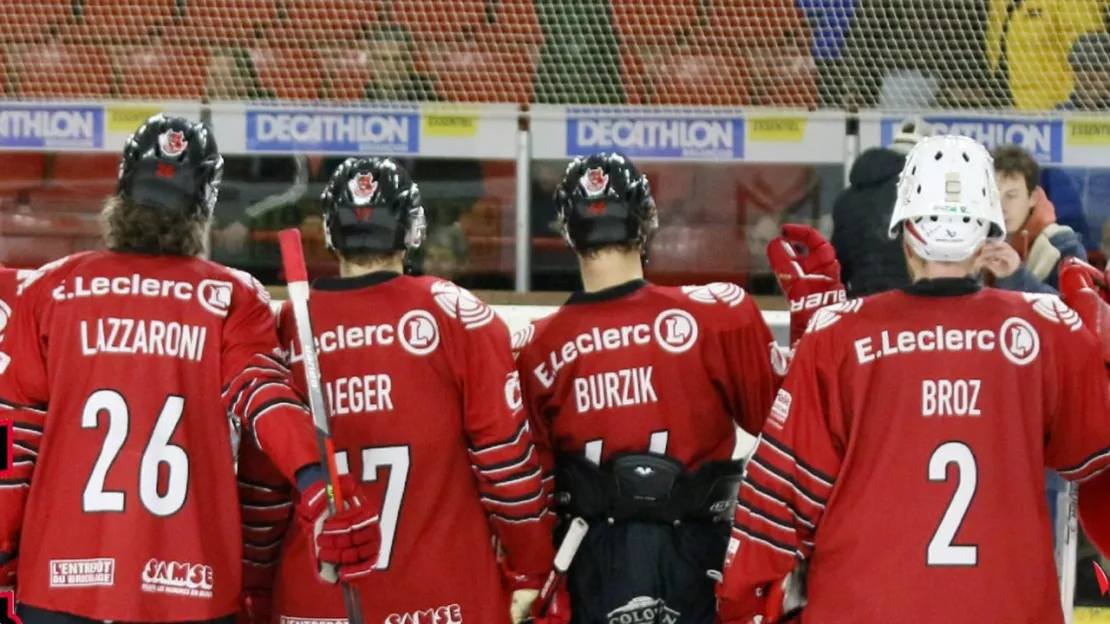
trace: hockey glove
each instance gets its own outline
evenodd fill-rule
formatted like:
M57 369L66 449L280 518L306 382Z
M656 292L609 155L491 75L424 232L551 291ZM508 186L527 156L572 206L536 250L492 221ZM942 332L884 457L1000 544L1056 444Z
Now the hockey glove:
M810 319L817 310L827 305L846 301L845 289L840 280L840 266L833 247L816 229L805 225L787 224L782 227L782 235L772 240L767 247L767 256L771 267L780 286L790 302L790 342L793 347L804 333Z
M381 543L378 511L359 490L356 481L350 475L343 475L338 479L343 509L333 515L329 512L327 495L324 482L319 480L302 492L297 511L298 516L311 531L317 563L317 575L324 582L333 584L341 580L347 583L369 575L376 564Z
M1104 361L1110 366L1110 302L1110 287L1106 276L1102 271L1075 257L1068 257L1061 262L1058 274L1061 297L1067 305L1075 310L1088 328L1095 333L1101 344Z
M560 587L555 592L545 614L539 613L541 606L538 602L534 602L531 606L531 613L529 618L524 620L524 624L569 624L571 617L571 613L569 595L564 587Z
M240 608L237 619L237 624L269 624L272 616L272 596L270 592L258 590L244 590L240 597Z
M510 608L511 621L515 624L519 624L524 621L531 611L533 604L537 598L545 580L545 576L531 576L517 573L509 569L506 561L502 560L500 564L502 575L506 586L512 593L512 600Z

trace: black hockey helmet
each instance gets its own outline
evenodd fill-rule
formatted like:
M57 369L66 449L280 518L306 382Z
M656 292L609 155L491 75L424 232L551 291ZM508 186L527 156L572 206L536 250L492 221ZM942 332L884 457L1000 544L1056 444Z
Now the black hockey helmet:
M647 177L640 173L633 163L622 154L602 152L586 157L579 157L570 163L560 184L555 191L554 201L563 235L570 246L580 253L606 246L633 243L645 247L658 225L656 208Z
M180 117L169 117L158 114L146 120L128 139L120 162L117 193L132 200L138 205L205 218L211 217L217 200L224 164L213 135L205 125Z
M344 254L361 253L388 253L416 249L423 241L426 228L424 210L419 189L405 169L389 158L348 158L333 173L321 197L325 233L328 249Z

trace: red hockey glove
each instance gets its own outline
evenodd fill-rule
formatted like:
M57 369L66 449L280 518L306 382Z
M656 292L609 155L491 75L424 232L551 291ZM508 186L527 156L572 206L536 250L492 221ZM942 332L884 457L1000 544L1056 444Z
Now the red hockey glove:
M237 618L237 624L270 624L272 613L272 596L270 592L258 590L244 590L240 597L240 608Z
M532 610L541 588L542 588L547 576L533 576L517 573L508 567L507 563L504 559L499 563L506 588L512 593L510 609L511 621L515 624L523 622Z
M333 584L341 580L347 582L361 578L371 573L378 557L381 541L378 511L359 490L356 481L350 475L343 475L339 479L343 509L332 516L329 511L324 482L318 482L303 492L297 510L298 516L312 532L318 566L317 573L322 581Z
M1108 277L1100 270L1074 257L1068 257L1061 262L1058 274L1061 297L1067 305L1077 311L1084 323L1100 340L1104 361L1110 366L1110 302L1110 289Z
M559 587L555 592L545 614L539 614L541 606L538 602L533 603L530 615L528 619L524 620L524 624L569 624L571 617L570 601L569 595L564 587Z
M823 306L846 301L845 290L840 281L840 265L831 244L814 228L803 225L787 224L782 227L782 236L772 239L767 248L767 257L778 282L790 302L790 340L792 346L801 338L813 314Z

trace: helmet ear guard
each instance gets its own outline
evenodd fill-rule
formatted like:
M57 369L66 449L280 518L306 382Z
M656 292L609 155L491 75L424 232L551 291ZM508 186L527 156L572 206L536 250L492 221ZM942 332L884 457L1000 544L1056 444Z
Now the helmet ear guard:
M400 165L389 159L348 158L333 173L321 197L326 244L330 251L344 254L363 253L392 253L416 249L422 244L426 233L426 219L419 188Z

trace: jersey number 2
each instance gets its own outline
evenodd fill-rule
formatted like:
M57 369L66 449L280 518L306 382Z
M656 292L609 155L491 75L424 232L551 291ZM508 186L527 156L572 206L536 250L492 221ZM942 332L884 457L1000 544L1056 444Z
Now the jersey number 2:
M185 503L189 479L189 458L184 448L169 443L182 417L184 409L184 397L172 395L166 399L147 444L141 456L139 472L139 498L144 507L152 514L159 517L166 517L178 512ZM101 449L83 493L83 509L87 512L123 512L125 508L125 493L121 491L105 491L105 483L108 473L125 443L130 430L130 412L126 400L119 392L112 390L98 390L89 397L83 409L81 423L82 429L98 429L102 412L107 414L107 432ZM159 491L159 473L163 463L167 469L167 487L164 494Z
M380 528L382 536L382 542L377 563L374 569L385 570L389 568L397 527L410 469L411 459L409 446L390 446L365 448L361 450L363 473L360 478L363 483L377 482L378 478L378 468L389 467L389 473L382 506ZM350 474L347 451L337 451L336 456L337 471L341 474Z
M977 467L974 455L966 444L959 442L947 442L936 448L929 460L928 477L930 482L947 482L947 469L949 464L955 464L957 469L957 484L955 492L928 546L927 553L927 566L977 566L977 545L952 545L977 489Z

